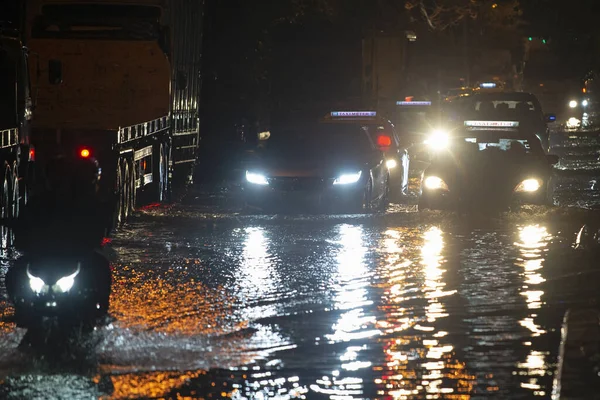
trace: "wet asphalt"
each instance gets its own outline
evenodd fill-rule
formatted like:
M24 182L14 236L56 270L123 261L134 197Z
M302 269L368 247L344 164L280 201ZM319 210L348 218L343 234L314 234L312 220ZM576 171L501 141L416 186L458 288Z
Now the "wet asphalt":
M597 304L600 282L594 253L573 249L576 233L583 223L598 224L600 199L600 135L594 134L570 138L568 134L555 134L553 152L560 155L555 207L532 207L490 218L465 218L448 212L418 212L415 206L391 203L386 212L370 215L256 215L240 208L238 188L229 182L194 186L183 202L172 206L147 207L139 211L104 250L113 263L114 284L110 311L113 321L98 329L77 354L50 366L38 358L19 352L17 345L25 332L9 322L0 322L0 398L99 398L370 399L407 399L548 398L552 388L564 312L569 308ZM2 277L17 255L6 248L0 270L0 294L4 294ZM0 299L0 314L10 318L12 308Z

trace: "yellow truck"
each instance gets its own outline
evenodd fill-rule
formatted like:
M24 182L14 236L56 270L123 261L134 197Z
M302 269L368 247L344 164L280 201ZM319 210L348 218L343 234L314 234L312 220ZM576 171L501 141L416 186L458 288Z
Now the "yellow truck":
M112 226L123 222L138 204L169 200L173 190L190 182L200 140L199 123L200 67L204 2L199 0L31 0L27 4L25 37L27 46L35 57L29 62L35 101L35 116L32 122L32 141L36 146L37 165L42 165L54 157L93 157L101 166L101 194L109 197L114 207Z

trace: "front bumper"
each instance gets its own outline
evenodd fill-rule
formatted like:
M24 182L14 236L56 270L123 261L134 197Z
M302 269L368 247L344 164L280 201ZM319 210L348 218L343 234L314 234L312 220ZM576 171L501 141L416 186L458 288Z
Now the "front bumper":
M344 185L315 189L288 190L249 184L244 185L243 190L244 201L248 206L264 210L281 211L317 210L324 211L339 211L354 210L362 207L364 196L364 185L361 181L354 184Z
M541 187L538 191L534 192L505 193L502 195L496 195L488 193L463 193L459 194L445 190L439 190L423 189L419 202L420 207L429 209L440 210L448 210L465 209L469 210L486 209L506 209L512 206L519 205L542 205L546 203L545 187Z

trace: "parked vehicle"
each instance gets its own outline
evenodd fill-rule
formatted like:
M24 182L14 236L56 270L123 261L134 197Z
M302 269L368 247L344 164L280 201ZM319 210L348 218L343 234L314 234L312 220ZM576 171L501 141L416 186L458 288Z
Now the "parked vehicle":
M94 157L102 166L101 195L112 199L114 219L109 225L114 226L123 222L139 203L169 200L173 189L191 181L199 140L199 119L200 65L203 16L203 1L184 0L172 1L150 0L105 1L53 0L33 0L28 3L26 22L26 43L37 56L30 68L37 97L36 114L32 128L32 142L36 144L38 165L57 157Z

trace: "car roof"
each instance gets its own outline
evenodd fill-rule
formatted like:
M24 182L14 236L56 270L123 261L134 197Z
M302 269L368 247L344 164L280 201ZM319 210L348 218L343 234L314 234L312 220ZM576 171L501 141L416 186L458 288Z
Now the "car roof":
M349 116L347 117L343 116L339 117L335 117L330 114L328 114L319 121L322 123L331 123L350 124L373 125L388 125L394 127L390 120L380 116L366 117L353 117Z
M502 100L515 101L537 101L538 99L534 94L525 92L487 92L485 93L478 93L471 96L467 99L483 101L498 101Z

